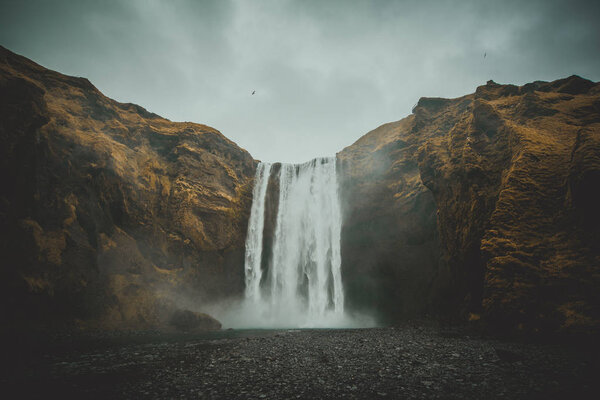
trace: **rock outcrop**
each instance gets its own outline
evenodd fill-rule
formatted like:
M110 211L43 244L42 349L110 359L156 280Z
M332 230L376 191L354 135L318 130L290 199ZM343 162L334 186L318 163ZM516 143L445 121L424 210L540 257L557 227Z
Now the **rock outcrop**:
M95 321L102 327L147 327L166 322L176 307L193 308L204 302L238 294L243 291L243 266L245 233L251 199L251 186L256 163L249 154L214 129L200 124L171 122L136 105L119 103L104 96L86 79L66 76L49 70L0 47L0 223L2 227L0 291L5 299L2 303L2 319L56 323L79 320Z
M600 84L573 76L556 82L536 82L519 87L488 82L473 94L455 99L421 98L411 115L400 121L381 126L338 154L343 174L343 198L347 200L343 244L343 261L347 287L353 295L355 309L387 304L392 316L417 315L428 312L479 319L480 315L498 329L533 331L592 331L598 329L600 318L600 223Z
M169 325L180 331L190 332L209 331L220 330L222 326L220 322L208 315L203 313L194 312L189 310L175 310L169 320Z

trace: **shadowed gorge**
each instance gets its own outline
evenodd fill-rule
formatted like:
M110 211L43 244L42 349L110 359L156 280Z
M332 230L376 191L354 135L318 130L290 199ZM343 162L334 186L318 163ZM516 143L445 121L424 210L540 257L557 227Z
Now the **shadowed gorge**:
M0 0L0 383L1 399L198 400L322 400L419 399L552 400L600 399L600 169L600 1L586 0L431 0L259 0Z
M5 319L30 324L80 323L108 327L147 327L164 325L176 309L206 310L225 299L239 300L251 290L284 288L269 266L290 263L289 257L308 260L308 243L296 253L291 250L297 240L316 240L314 250L330 261L336 251L316 236L297 236L301 225L284 228L278 214L319 205L295 192L281 174L298 174L304 167L276 163L263 172L260 189L255 188L257 161L217 131L199 124L170 122L135 105L118 103L105 97L85 79L63 76L2 48L0 68L1 76L2 202L3 314ZM554 82L535 82L520 87L489 82L472 94L455 99L421 98L410 116L373 130L338 154L335 164L341 205L341 280L346 310L373 315L383 324L428 315L445 319L480 320L499 331L548 332L591 332L598 328L598 269L600 265L598 219L600 85L574 76ZM247 231L253 200L253 196L262 196L261 223ZM304 229L323 221L308 214L297 215ZM255 260L247 251L248 239L263 243ZM284 230L295 239L284 243L276 232ZM332 276L320 281L331 295ZM246 268L265 276L248 275L243 266L246 251ZM281 190L289 199L281 202Z
M588 398L596 389L600 316L600 85L577 76L517 86L488 82L469 95L453 99L421 98L407 118L380 126L334 156L317 158L302 164L260 162L215 129L190 122L172 122L133 104L119 103L103 95L88 80L59 74L0 47L0 249L1 337L7 349L0 385L18 398L341 398Z

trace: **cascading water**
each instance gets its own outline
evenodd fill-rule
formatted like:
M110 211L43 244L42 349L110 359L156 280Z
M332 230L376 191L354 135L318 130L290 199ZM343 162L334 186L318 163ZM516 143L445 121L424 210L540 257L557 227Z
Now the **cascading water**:
M344 297L341 278L341 255L340 251L341 213L338 189L335 158L318 158L303 164L282 164L279 173L279 199L270 262L265 271L261 269L263 255L263 232L265 225L265 202L268 184L272 169L270 164L260 163L257 169L253 193L253 199L246 243L245 271L246 275L246 309L251 309L256 319L254 326L323 327L338 326L344 323Z
M270 173L271 169L271 165L266 163L260 163L257 168L253 193L253 201L249 221L246 241L245 262L245 278L246 288L245 293L246 299L257 301L261 299L260 286L262 275L261 265L263 245L264 216L265 212L265 200Z

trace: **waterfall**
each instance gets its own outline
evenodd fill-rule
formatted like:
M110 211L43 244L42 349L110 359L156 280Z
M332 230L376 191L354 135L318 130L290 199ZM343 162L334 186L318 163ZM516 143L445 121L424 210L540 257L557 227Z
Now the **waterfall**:
M261 266L263 242L264 219L265 209L265 200L271 168L270 164L261 162L257 168L253 192L253 201L248 226L246 241L245 264L245 281L246 285L245 294L247 299L256 301L260 300L260 283L262 275Z
M265 225L265 205L268 184L272 169L270 164L260 163L257 169L253 193L253 198L246 242L245 272L246 282L245 301L256 317L255 326L325 327L339 325L344 316L344 298L341 276L341 255L340 250L341 214L336 171L336 158L318 158L303 164L280 164L278 204L270 261L263 272L263 232Z

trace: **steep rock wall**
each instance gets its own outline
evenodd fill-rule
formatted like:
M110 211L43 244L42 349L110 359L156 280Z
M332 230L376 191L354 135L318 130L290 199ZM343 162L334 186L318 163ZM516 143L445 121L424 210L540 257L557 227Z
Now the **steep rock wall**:
M207 301L239 294L243 291L243 260L245 233L251 199L251 185L256 163L250 155L212 128L200 124L171 122L132 104L122 104L105 97L87 79L70 77L48 70L0 47L0 217L2 228L1 267L1 291L7 299L2 305L4 317L14 320L71 321L75 319L100 321L101 326L154 326L164 320L166 312L177 306L197 307Z
M536 82L519 87L489 82L470 95L455 99L422 98L409 117L375 129L338 154L339 179L344 211L342 242L343 276L348 309L375 312L385 322L432 313L440 317L484 319L499 329L590 331L599 329L600 211L600 85L575 76L554 82ZM210 127L191 123L173 123L132 104L122 104L104 97L88 80L60 75L0 47L0 222L2 226L0 285L4 298L1 318L13 321L94 321L104 327L143 327L159 325L175 307L193 307L244 292L244 242L256 163L250 155ZM268 264L276 214L279 163L273 166L266 207L265 249Z
M586 331L597 329L599 319L600 255L598 219L599 189L600 85L575 76L550 83L536 82L520 87L489 82L470 95L455 99L422 98L409 117L374 130L338 154L342 168L344 197L347 201L343 243L343 262L349 291L354 294L355 308L371 308L387 301L391 318L426 312L476 319L481 315L497 329ZM372 276L377 276L379 282L372 283Z

